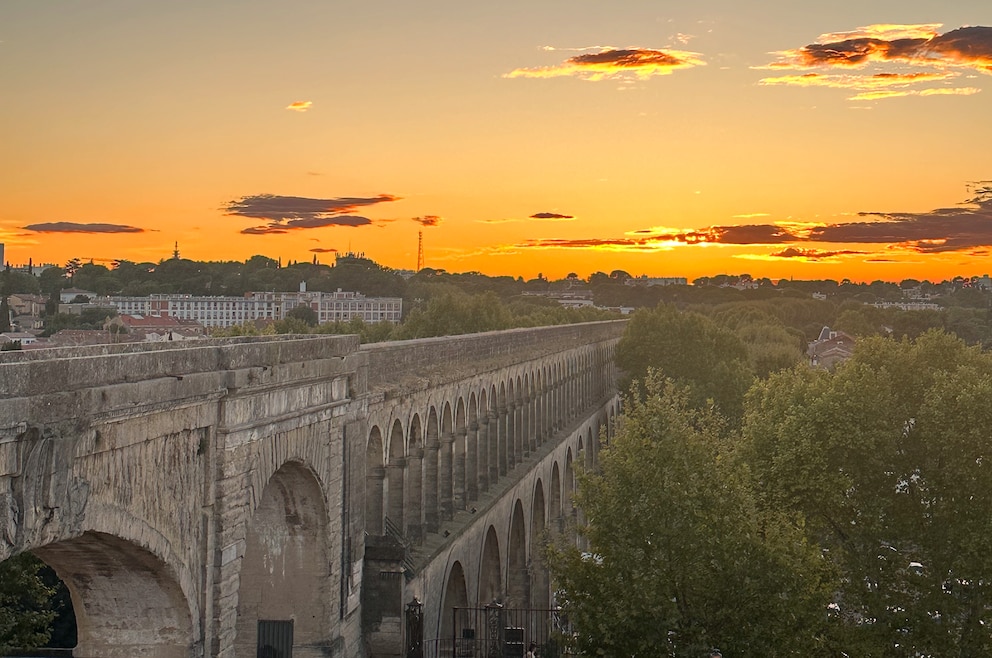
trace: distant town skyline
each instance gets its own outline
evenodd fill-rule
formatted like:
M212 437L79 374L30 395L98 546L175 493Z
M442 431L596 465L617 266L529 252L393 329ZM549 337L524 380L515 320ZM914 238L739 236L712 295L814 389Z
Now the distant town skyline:
M0 240L10 263L127 260L155 262L171 256L176 241L184 258L243 261L256 253L285 261L333 260L333 254L357 250L394 269L416 269L419 231L423 232L425 265L450 271L551 278L616 269L658 277L751 273L754 277L853 280L947 279L988 273L992 242L992 133L992 6L978 0L840 1L821 6L771 0L745 5L723 0L664 6L646 0L503 3L315 3L302 0L145 3L106 0L87 2L11 2L0 5L0 80L7 101L0 108Z

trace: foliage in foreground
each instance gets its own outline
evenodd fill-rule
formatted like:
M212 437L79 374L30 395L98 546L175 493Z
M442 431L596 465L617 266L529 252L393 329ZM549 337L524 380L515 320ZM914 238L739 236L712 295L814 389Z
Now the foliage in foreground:
M756 656L815 655L824 645L832 581L817 548L807 545L794 519L758 507L745 470L737 461L724 432L724 421L711 409L692 409L686 392L650 372L642 395L631 397L624 421L613 443L602 453L601 472L581 474L577 502L590 521L583 531L589 543L588 553L563 544L549 549L549 563L564 601L563 608L579 632L573 639L581 655L698 657L718 645L727 655Z
M51 634L51 625L57 614L50 602L56 590L45 585L39 574L44 564L31 554L23 553L0 563L0 656L15 648L30 648L43 646L49 641Z
M992 424L992 357L947 334L931 331L912 343L878 338L861 342L855 357L832 373L801 369L779 374L755 387L748 401L744 448L766 507L803 516L808 537L828 549L825 553L844 578L835 600L845 630L844 647L851 655L920 656L992 656L992 472L989 440Z
M642 346L672 345L687 352L671 363L699 363L697 370L674 370L688 386L662 384L658 374L649 372L644 389L632 393L616 440L602 451L601 472L580 476L577 500L587 519L588 552L558 545L549 550L549 563L577 632L573 640L583 656L698 656L714 645L735 656L882 656L898 658L975 658L992 655L992 461L992 355L943 332L930 331L912 341L878 337L862 339L853 358L830 372L800 366L758 379L744 400L741 426L723 418L718 405L702 403L694 393L724 372L707 366L706 341L674 342L670 331L661 341L646 332Z

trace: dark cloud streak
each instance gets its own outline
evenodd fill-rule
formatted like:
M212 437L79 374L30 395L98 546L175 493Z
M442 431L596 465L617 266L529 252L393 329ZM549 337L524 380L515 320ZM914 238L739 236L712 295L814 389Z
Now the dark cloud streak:
M146 229L132 226L106 223L51 222L34 224L22 227L23 229L37 232L50 233L78 233L101 234L128 233L144 233Z

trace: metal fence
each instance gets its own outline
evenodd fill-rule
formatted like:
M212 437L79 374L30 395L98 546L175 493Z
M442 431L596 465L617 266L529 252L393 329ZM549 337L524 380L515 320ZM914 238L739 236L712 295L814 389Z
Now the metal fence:
M571 655L564 650L563 641L572 631L557 609L534 609L506 608L497 603L481 608L452 608L450 623L442 625L451 635L424 640L424 658L500 658L523 657L530 643L536 645L535 655L541 658L565 658Z

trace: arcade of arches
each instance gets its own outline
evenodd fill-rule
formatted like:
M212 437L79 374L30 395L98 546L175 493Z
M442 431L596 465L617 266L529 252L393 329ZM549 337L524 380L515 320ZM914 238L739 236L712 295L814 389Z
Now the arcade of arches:
M0 559L31 551L53 568L67 586L78 621L77 657L231 658L264 654L296 657L402 655L404 606L415 597L423 602L424 637L444 636L443 611L499 601L516 606L547 607L551 602L550 582L538 558L544 536L568 531L580 513L571 506L576 468L595 466L600 439L611 436L619 410L614 355L624 322L600 322L361 346L355 336L256 337L153 346L86 346L48 353L0 353Z

